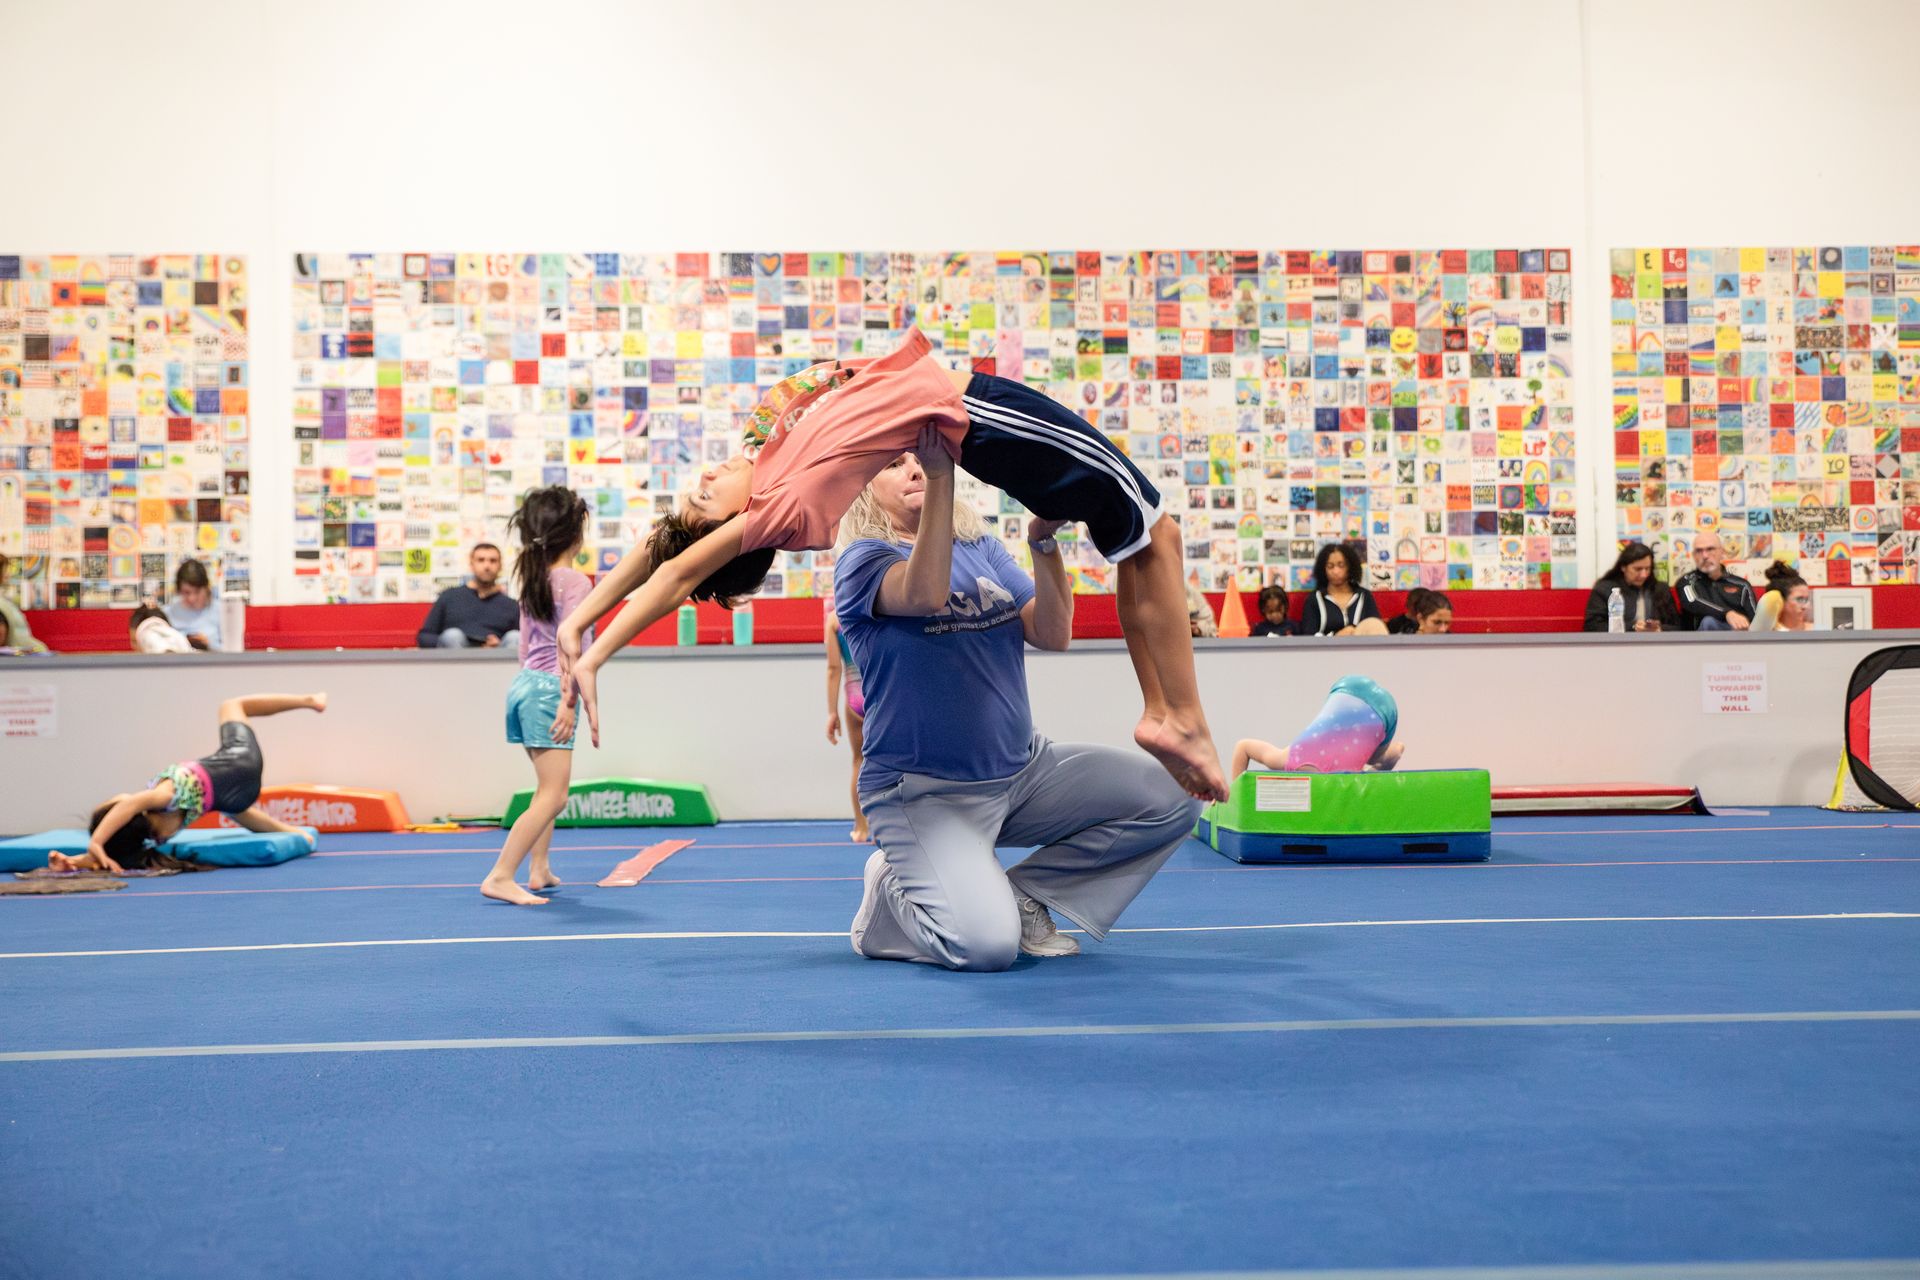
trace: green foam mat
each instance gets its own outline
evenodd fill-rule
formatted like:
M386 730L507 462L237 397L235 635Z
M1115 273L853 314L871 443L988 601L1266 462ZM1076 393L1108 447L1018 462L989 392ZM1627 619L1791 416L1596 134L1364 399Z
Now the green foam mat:
M1491 855L1491 779L1485 770L1434 770L1426 771L1350 773L1249 772L1233 780L1228 801L1207 806L1195 833L1214 850L1242 862L1408 861L1483 860Z
M718 819L705 785L648 779L610 778L575 781L570 787L568 801L554 824L559 827L714 826ZM528 808L534 791L527 789L514 794L500 823L508 827Z

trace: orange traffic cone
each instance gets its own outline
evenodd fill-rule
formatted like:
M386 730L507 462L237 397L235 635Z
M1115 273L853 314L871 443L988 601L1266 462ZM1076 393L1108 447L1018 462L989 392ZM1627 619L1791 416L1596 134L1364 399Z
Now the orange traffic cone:
M1218 622L1217 633L1222 638L1245 638L1251 636L1251 629L1245 614L1242 598L1236 584L1230 582L1225 592Z

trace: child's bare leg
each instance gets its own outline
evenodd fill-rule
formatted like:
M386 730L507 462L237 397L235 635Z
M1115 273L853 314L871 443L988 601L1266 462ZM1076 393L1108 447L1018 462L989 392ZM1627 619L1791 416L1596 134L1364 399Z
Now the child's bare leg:
M863 762L863 717L849 713L846 722L848 740L852 757L850 795L855 821L849 837L856 843L868 843L871 838L868 821L859 803L859 777Z
M552 871L549 860L549 850L555 827L550 822L536 842L531 852L528 881L529 891L558 887L563 882Z
M327 696L324 692L300 695L266 694L252 695L225 700L219 705L219 723L273 715L296 709L309 709L323 713L327 705Z
M1237 777L1252 765L1270 769L1283 769L1287 767L1288 749L1262 740L1242 739L1236 743L1233 754L1232 776Z
M300 828L282 822L260 807L253 806L237 814L231 815L235 823L247 830L260 833L283 832L305 834Z
M1123 636L1143 699L1143 722L1164 720L1167 707L1158 672L1144 635L1139 628L1129 625L1127 619L1137 616L1139 587L1137 570L1128 569L1137 556L1121 563L1116 582L1116 607L1123 626Z
M1227 794L1216 750L1199 697L1185 591L1181 575L1182 550L1176 525L1165 515L1154 526L1148 545L1121 563L1118 577L1129 590L1117 600L1131 652L1134 636L1138 634L1155 673L1165 710L1159 718L1144 714L1135 731L1136 742L1156 758L1189 793L1207 799L1225 799ZM1152 691L1143 680L1143 697L1152 697Z
M483 881L481 891L486 896L518 905L544 905L547 900L521 888L514 880L521 863L543 835L549 834L553 822L566 803L571 764L571 751L557 748L531 748L527 750L536 774L537 785L529 807L514 822L494 867Z

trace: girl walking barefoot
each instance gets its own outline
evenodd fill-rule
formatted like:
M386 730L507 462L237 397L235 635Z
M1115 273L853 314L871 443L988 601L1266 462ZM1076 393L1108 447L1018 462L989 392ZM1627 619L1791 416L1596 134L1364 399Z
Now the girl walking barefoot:
M509 691L506 708L506 740L525 749L536 775L536 791L527 809L513 823L495 865L479 887L485 896L518 905L544 905L547 900L534 892L561 884L550 868L549 853L554 821L566 803L571 775L574 715L562 702L554 639L558 627L592 590L588 578L571 566L582 546L588 509L584 500L565 486L550 486L529 492L508 524L522 544L514 572L521 606L520 635L522 666ZM521 864L532 853L527 889L514 882Z

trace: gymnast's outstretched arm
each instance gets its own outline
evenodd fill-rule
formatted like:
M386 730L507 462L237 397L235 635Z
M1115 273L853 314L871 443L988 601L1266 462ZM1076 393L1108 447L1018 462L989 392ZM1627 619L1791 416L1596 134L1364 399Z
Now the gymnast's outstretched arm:
M563 701L570 707L577 696L584 708L593 744L600 745L597 703L597 670L611 657L648 626L677 608L704 579L739 555L744 525L742 516L734 516L679 555L652 570L637 596L595 639L594 644L572 664L571 671L562 675ZM585 607L575 610L561 630L586 613ZM579 632L574 632L576 646Z
M1288 767L1288 749L1262 740L1242 739L1235 744L1230 777L1236 777L1247 771L1250 763L1269 769L1284 769Z

